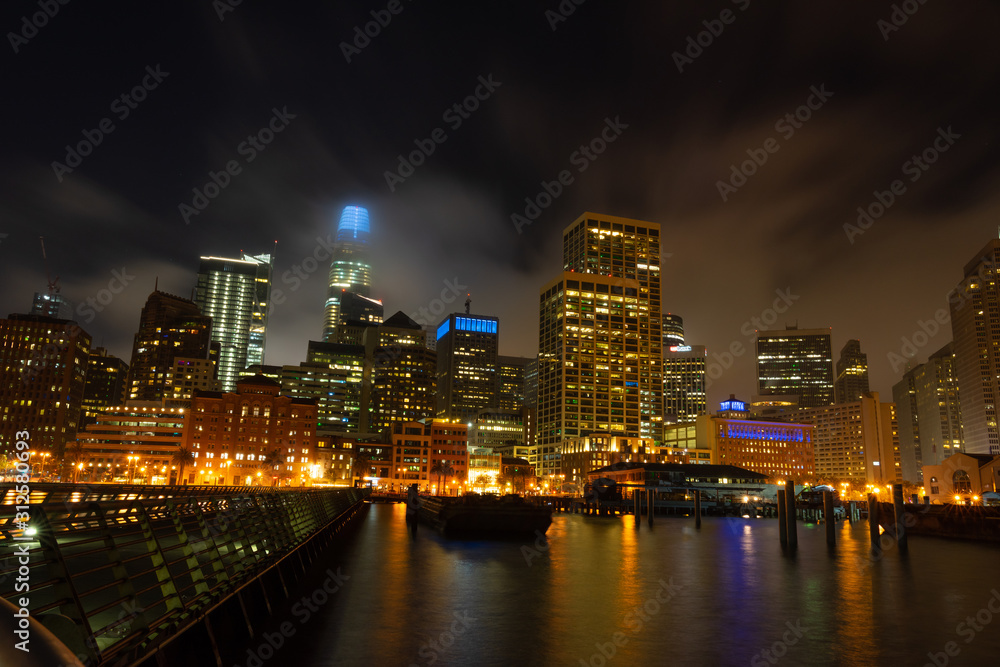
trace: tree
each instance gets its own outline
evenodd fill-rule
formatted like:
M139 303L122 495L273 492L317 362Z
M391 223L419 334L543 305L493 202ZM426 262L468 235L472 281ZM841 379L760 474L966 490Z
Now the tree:
M372 462L369 457L362 455L357 455L352 461L352 473L354 477L362 478L370 474L372 466Z
M491 481L491 477L485 473L477 476L474 481L474 486L480 489L481 493L485 492L485 487L489 485Z
M442 477L446 478L455 474L455 469L446 461L439 461L432 466L430 471L438 475L438 495L441 495L441 485Z
M266 471L270 471L271 481L272 487L275 483L275 479L277 476L277 467L280 465L281 449L277 448L273 448L258 460L258 467L262 472Z
M69 465L72 471L72 479L73 483L77 483L80 467L80 465L86 457L86 453L82 442L77 440L67 449L64 459L66 465Z
M192 452L182 445L177 450L173 455L171 460L177 467L177 485L183 484L184 473L186 466L191 465L195 460Z

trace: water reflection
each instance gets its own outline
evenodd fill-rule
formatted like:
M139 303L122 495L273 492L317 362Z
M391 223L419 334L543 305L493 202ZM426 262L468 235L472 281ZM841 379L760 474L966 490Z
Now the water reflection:
M799 526L799 548L792 556L780 548L775 519L705 519L697 530L692 519L659 517L654 526L635 526L634 519L556 514L545 541L505 542L446 540L421 525L415 538L406 530L404 505L375 505L336 563L351 578L333 603L283 651L299 665L597 665L601 656L613 651L613 664L769 664L767 654L787 665L925 664L928 651L940 651L948 641L961 641L955 625L982 608L1000 582L1000 548L911 537L908 559L891 550L878 560L869 559L867 525L838 524L836 549L827 549L824 526ZM980 632L951 664L992 663L1000 646L1000 616L991 632ZM466 629L455 625L462 615L469 620Z

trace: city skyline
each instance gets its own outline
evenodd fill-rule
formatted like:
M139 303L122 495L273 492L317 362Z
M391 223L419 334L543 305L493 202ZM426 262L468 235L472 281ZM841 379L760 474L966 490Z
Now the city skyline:
M683 316L688 343L707 346L710 361L739 345L744 350L708 389L710 404L734 393L750 399L754 382L753 327L785 295L773 326L832 327L834 350L858 338L869 357L872 388L889 395L912 345L915 365L948 341L947 325L916 347L962 275L961 266L994 235L1000 204L989 99L998 65L983 53L997 8L983 1L962 8L924 6L904 24L885 29L892 7L853 2L834 8L770 8L754 3L724 3L736 16L720 35L694 40L719 16L717 8L585 5L557 21L538 8L480 13L467 26L444 8L408 6L359 53L342 49L373 8L357 4L295 12L243 5L220 16L210 8L178 10L152 35L141 8L127 8L110 24L88 14L52 21L12 54L11 84L31 101L8 112L18 131L2 161L0 276L9 288L0 298L0 314L27 312L50 272L74 306L76 321L116 356L126 357L135 319L157 280L162 290L190 299L199 255L233 256L278 244L267 359L279 364L300 363L321 322L336 215L348 204L367 207L373 219L373 290L389 312L432 313L428 326L472 296L474 310L505 322L501 354L531 356L537 351L536 293L559 258L561 228L586 210L658 222L663 227L663 310ZM85 156L66 156L97 129L105 115L115 127ZM44 63L56 45L82 54L61 74ZM322 85L294 85L303 58L312 59ZM476 38L485 27L523 36L518 44ZM779 13L784 11L782 40L759 40ZM566 61L566 51L585 37L598 47ZM117 44L114 56L85 49L95 39ZM621 27L634 36L625 50L610 36ZM444 43L433 53L412 49L414 41ZM10 7L4 25L19 26L23 10ZM449 74L426 81L419 73L431 68ZM45 235L48 267L42 261L37 237ZM81 237L102 239L78 253ZM268 44L266 59L248 43ZM923 45L935 43L933 65ZM187 35L187 48L168 35Z

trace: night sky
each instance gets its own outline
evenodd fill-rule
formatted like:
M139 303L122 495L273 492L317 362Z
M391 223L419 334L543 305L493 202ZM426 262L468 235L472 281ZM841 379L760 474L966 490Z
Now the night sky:
M37 236L45 235L51 270L97 344L128 360L140 311L158 276L160 290L191 297L200 256L277 250L275 289L284 294L268 325L267 364L304 362L307 340L321 338L328 261L296 276L326 244L344 204L368 206L374 234L374 296L384 299L387 316L399 310L415 315L458 285L453 312L471 291L473 313L500 316L501 354L533 356L537 351L538 289L561 269L561 230L586 210L658 222L663 228L663 308L684 316L689 341L721 354L736 342L745 350L709 389L712 403L732 393L747 399L753 392L752 318L764 316L782 290L793 304L770 326L833 327L835 357L848 338L859 338L870 359L872 389L887 393L903 371L888 359L945 304L967 261L997 233L1000 215L997 141L1000 5L982 0L896 3L867 0L831 2L646 2L436 3L425 1L226 3L57 3L58 12L36 31L21 20L40 11L36 1L11 0L3 4L4 141L0 157L0 313L25 312L47 282ZM573 180L526 226L511 222L565 169ZM196 216L181 211L229 163L237 171ZM385 172L400 173L399 156L418 150L416 142L435 149L401 182ZM893 203L865 229L844 229L878 199ZM948 324L915 353L920 362L951 339ZM358 48L352 43L375 11L387 24ZM87 140L85 133L101 141L77 163L65 148ZM84 304L111 286L119 292L98 313ZM602 134L613 139L600 154L578 152ZM247 140L271 124L279 130L257 149ZM731 174L754 155L762 164L746 164L745 183ZM479 90L469 113L452 109Z

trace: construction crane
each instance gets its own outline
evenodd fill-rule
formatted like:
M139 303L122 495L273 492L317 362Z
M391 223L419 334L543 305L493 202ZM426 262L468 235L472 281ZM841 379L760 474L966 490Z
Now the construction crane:
M44 266L46 271L47 285L47 290L49 295L54 298L60 291L58 284L59 277L52 278L44 246L44 236L39 236Z

